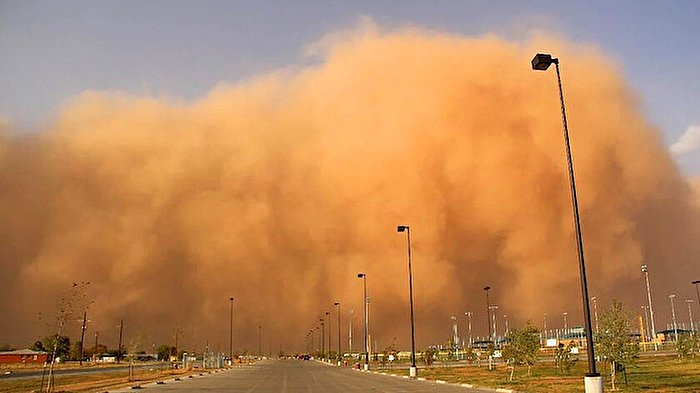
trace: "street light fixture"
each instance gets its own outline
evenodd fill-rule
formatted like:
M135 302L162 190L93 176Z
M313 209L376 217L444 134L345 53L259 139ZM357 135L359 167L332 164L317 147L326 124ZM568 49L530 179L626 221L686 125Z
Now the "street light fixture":
M563 93L559 64L559 60L548 54L537 53L531 61L533 70L546 71L551 64L555 64L561 109L566 153L570 183L573 212L574 214L574 223L576 235L582 298L585 330L587 343L587 350L589 371L585 377L585 392L603 392L603 383L602 378L596 370L592 329L590 318L590 307L589 302L583 243L574 172Z
M407 236L408 261L409 279L409 297L410 307L411 329L411 339L412 347L411 359L412 363L409 371L409 375L412 379L417 377L417 371L415 349L415 333L414 314L413 297L412 274L410 235L410 227L406 225L399 225L397 228L397 232L406 232Z
M491 288L490 286L486 286L482 289L484 289L486 297L487 313L487 320L488 338L490 341L492 336L491 329L490 312L489 291Z
M367 294L366 273L358 273L357 277L363 279L363 291L364 295L363 299L364 307L364 345L365 357L364 370L369 370L369 364L368 341L368 326L369 322L368 317L368 301Z
M333 305L337 307L338 323L338 350L337 355L338 363L337 361L338 366L341 366L341 361L342 357L341 352L341 327L340 306L340 302L335 302Z
M658 350L658 344L656 336L655 322L651 296L649 279L648 270L648 266L645 264L641 266L641 271L644 273L647 293L648 306L649 310L651 326L651 330L650 335L654 343L655 350Z

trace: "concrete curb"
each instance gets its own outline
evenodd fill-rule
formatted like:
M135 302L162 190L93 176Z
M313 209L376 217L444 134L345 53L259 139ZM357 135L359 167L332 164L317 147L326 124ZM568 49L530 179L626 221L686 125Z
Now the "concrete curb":
M245 366L243 365L237 365L224 369L208 370L186 376L182 376L161 380L138 384L106 390L104 393L122 393L134 390L144 389L148 387L154 387L160 385L164 385L187 381L191 379L197 379L204 376L211 375L215 373L230 371Z
M480 390L485 392L508 393L521 393L515 390L503 388L492 388L488 387L476 386L471 384L463 383L453 383L442 380L430 380L423 377L417 377L416 381L431 383L448 385L466 388L471 389L475 389ZM405 378L403 379L409 379L410 377L405 375L401 375L390 373L384 373L376 371L371 370L366 372L371 374ZM356 371L365 372L364 370L352 369Z

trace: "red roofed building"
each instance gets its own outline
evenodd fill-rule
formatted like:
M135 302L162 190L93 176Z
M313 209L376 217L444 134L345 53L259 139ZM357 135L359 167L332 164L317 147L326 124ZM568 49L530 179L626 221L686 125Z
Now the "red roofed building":
M41 351L35 351L28 349L20 349L20 350L0 352L0 363L37 363L42 364L46 362L48 358L48 353Z

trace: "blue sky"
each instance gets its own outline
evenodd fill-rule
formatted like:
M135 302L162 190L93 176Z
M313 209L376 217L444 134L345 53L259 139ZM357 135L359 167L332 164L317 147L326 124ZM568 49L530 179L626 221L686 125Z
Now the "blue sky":
M670 146L681 140L674 148L679 165L687 175L700 176L700 20L700 1L478 1L474 0L452 1L178 1L173 0L71 1L0 1L0 115L23 130L35 129L48 122L62 101L86 89L99 90L110 89L138 93L148 92L178 98L191 99L204 94L219 81L235 81L252 75L304 61L304 48L327 33L354 26L361 17L366 16L383 26L418 25L458 34L473 35L492 33L516 39L532 28L549 29L572 41L596 43L620 65L630 85L639 92L647 117L661 129L666 144Z

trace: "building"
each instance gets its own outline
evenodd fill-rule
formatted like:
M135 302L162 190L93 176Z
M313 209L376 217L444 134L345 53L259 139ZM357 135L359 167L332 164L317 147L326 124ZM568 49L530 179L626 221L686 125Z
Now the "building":
M47 362L48 356L47 352L40 351L36 351L29 349L19 349L19 350L0 352L0 363L4 364L9 363L37 363L42 364Z

